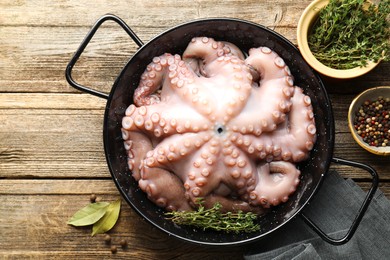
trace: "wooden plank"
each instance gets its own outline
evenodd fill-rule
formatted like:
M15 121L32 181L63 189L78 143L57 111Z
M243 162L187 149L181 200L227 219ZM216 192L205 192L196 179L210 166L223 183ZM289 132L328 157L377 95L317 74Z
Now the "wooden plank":
M0 211L8 213L0 217L0 258L7 257L17 258L30 256L35 259L50 257L67 258L75 254L88 259L109 257L111 253L109 247L103 240L104 235L98 235L91 237L91 227L76 228L65 224L74 212L89 203L89 196L83 195L62 195L20 195L16 196L1 195ZM241 257L246 247L231 250L213 249L206 247L201 247L178 240L158 230L144 220L122 201L120 217L115 227L109 232L113 239L112 244L118 245L120 239L126 239L129 245L127 250L118 249L117 257L136 259L163 259L194 256L209 259L216 257ZM103 201L113 201L120 196L103 195Z
M119 196L119 192L111 178L101 180L97 179L93 180L78 179L73 179L0 179L0 194L5 195L80 195L84 195L84 200L87 199L89 194L95 194L98 196Z
M62 1L50 3L41 0L36 0L25 3L7 0L3 1L0 14L2 18L1 23L8 26L18 26L22 25L37 26L88 26L93 22L102 14L102 10L115 14L121 17L131 25L136 25L146 27L169 27L187 20L195 19L203 17L231 17L252 19L256 22L269 26L274 26L276 21L279 26L295 26L297 22L295 14L301 13L310 1L274 1L238 0L227 0L222 3L214 1L207 1L203 0L190 2L182 0L154 1L128 1L122 0L113 2L107 1L97 1L93 3L85 3L81 5L75 0L67 1L65 5ZM280 15L275 19L276 14Z
M390 86L390 79L388 73L390 70L390 62L382 62L369 73L362 76L352 79L344 80L338 80L330 78L323 76L321 76L324 82L326 89L328 93L352 95L355 96L359 93L369 88L380 86ZM346 103L349 107L350 102Z
M3 126L0 137L0 176L5 177L27 177L31 178L32 176L47 177L51 176L56 178L65 177L105 177L109 176L108 170L104 154L102 137L103 125L103 116L102 111L70 110L44 110L36 109L30 110L21 109L19 110L8 110L0 116Z
M92 111L92 113L97 113L93 110L100 110L103 115L106 104L106 100L89 94L82 94L78 95L70 94L30 93L1 93L0 98L0 109L4 110L3 115L11 113L16 113L11 116L15 116L18 112L20 115L34 113L37 115L43 114L47 114L44 109L52 110L56 109L60 111L56 113L70 113L64 110L85 110ZM12 109L22 109L25 110L20 112L16 111L12 111ZM84 114L89 114L89 112L83 111ZM47 113L52 114L52 111ZM35 108L37 110L32 112Z
M61 28L60 30L56 27L0 27L0 53L2 69L0 73L0 91L5 92L67 92L74 93L78 92L65 81L65 68L89 29L85 28ZM99 30L94 39L86 49L79 61L75 66L72 75L75 80L82 84L105 92L109 92L116 78L125 64L136 50L136 46L121 28L113 28L109 30Z
M0 92L54 92L77 93L64 79L65 69L72 56L89 29L74 27L57 29L57 27L29 27L25 26L15 27L0 26L0 63L2 68L0 72ZM73 71L73 78L83 85L106 92L110 91L115 80L126 63L136 51L136 46L124 32L121 28L102 27L94 37L91 43L86 49ZM325 81L327 88L330 92L343 93L357 93L369 87L384 85L390 85L390 81L386 76L389 70L390 62L380 64L371 74L342 83L329 80ZM145 42L163 31L159 28L139 35ZM289 29L283 35L294 42L294 30Z

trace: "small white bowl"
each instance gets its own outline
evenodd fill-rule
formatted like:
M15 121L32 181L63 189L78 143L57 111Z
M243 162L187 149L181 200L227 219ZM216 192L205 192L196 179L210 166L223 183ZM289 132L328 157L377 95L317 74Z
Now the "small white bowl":
M297 41L299 49L303 57L310 66L317 71L322 74L329 77L343 79L354 78L362 75L370 71L375 68L379 64L372 62L368 62L367 66L363 67L355 67L357 68L343 70L331 68L323 64L315 58L311 51L309 47L308 40L308 36L311 30L313 25L318 17L320 10L326 6L329 2L329 0L316 0L309 4L302 14L298 23L297 34Z
M364 141L361 136L359 136L354 126L354 120L356 111L358 111L362 104L367 100L377 100L381 96L384 98L390 98L390 86L380 86L382 87L377 87L369 89L361 93L356 97L354 99L350 105L348 113L348 122L349 128L354 139L361 147L370 152L377 155L387 156L390 155L390 146L384 146L386 147L378 146L380 147L371 146Z

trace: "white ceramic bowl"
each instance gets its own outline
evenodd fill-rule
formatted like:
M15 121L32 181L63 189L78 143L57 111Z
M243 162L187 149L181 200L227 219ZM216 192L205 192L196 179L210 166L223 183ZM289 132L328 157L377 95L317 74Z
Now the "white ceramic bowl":
M381 96L384 98L390 98L390 86L383 86L381 87L377 87L369 89L361 93L354 99L350 105L348 115L348 122L349 128L353 137L358 144L363 148L372 153L378 155L382 155L386 156L390 155L390 146L384 146L386 147L378 146L380 147L371 146L364 141L361 136L359 136L354 126L355 113L358 111L361 106L367 99L372 101L376 100Z

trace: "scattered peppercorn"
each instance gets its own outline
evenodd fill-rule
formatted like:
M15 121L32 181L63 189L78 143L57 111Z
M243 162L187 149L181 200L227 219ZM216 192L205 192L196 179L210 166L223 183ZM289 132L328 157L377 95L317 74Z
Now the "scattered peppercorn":
M110 249L112 250L110 251L114 254L117 253L117 246L113 245L112 245Z
M389 121L390 113L390 98L384 98L380 96L377 100L374 101L366 100L355 114L354 123L354 127L358 134L358 135L362 137L363 141L372 146L379 147L383 147L390 146L390 119Z
M92 204L93 203L96 202L97 196L95 194L91 194L90 196L90 200Z
M111 242L111 236L107 234L106 234L104 238L104 240L106 244L110 244Z
M121 247L123 248L127 248L128 242L127 244L127 240L123 239L121 239L120 242Z

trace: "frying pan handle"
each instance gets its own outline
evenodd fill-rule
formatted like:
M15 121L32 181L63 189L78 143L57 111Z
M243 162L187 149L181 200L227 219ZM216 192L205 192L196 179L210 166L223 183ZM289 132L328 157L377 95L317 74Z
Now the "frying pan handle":
M372 176L372 183L371 187L366 196L350 228L346 234L342 238L336 239L329 236L316 225L313 221L303 214L300 215L307 224L325 241L331 244L336 245L341 245L347 243L351 239L360 223L378 187L379 179L377 172L371 167L367 165L339 158L332 158L333 162L363 169L369 172Z
M67 66L66 69L65 75L68 82L71 86L77 89L96 96L103 98L108 99L108 94L98 91L82 85L76 82L72 77L72 70L74 66L78 60L80 56L90 41L98 29L105 21L110 20L115 22L121 26L129 35L136 44L140 47L144 44L138 37L124 21L118 17L114 15L110 14L106 14L99 19L93 26L82 42L71 60Z

